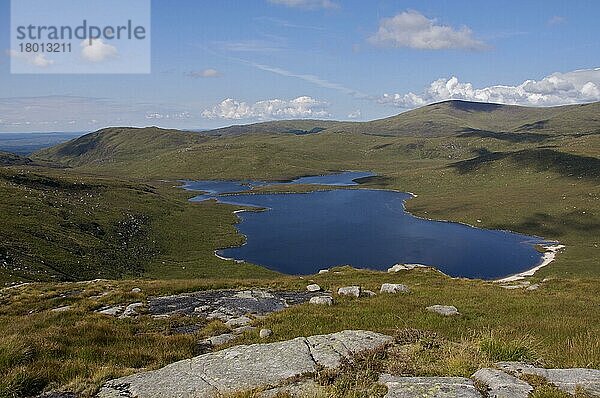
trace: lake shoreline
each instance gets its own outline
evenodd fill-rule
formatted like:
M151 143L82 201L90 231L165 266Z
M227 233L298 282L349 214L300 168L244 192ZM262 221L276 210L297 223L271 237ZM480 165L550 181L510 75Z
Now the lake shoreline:
M250 207L255 207L256 210L244 209L239 209L232 212L238 216L236 224L241 223L241 217L237 214L245 211L268 210L268 208L256 208L255 206L242 203L228 202L219 200L218 196L263 195L293 194L302 193L306 194L323 191L330 191L352 189L371 191L379 191L394 192L408 195L408 197L402 200L402 210L408 215L417 219L441 223L456 224L483 231L493 231L504 232L541 240L545 242L522 242L526 244L537 244L542 246L548 250L542 255L540 263L534 267L521 272L497 279L492 278L483 280L494 282L509 282L519 280L531 276L540 269L552 262L560 249L565 248L556 241L551 242L547 241L542 237L526 235L513 231L497 229L493 230L469 224L465 222L435 219L422 216L416 215L407 210L407 201L418 196L414 193L393 189L362 187L353 179L354 185L307 183L317 185L316 189L304 192L295 192L283 191L259 192L255 191L253 186L249 183L249 189L238 192L222 192L208 191L190 188L189 183L194 181L179 181L185 184L179 187L191 191L205 192L214 197L198 201L199 202L209 199L215 199L217 202L228 205ZM219 252L229 249L242 247L247 244L247 237L236 227L238 233L242 234L244 241L241 245L237 245L229 247L216 249L213 254L218 258L225 261L233 261L240 263L246 261L223 256ZM298 179L283 181L276 181L274 185L293 185ZM227 180L227 182L234 182L238 183L238 181ZM461 277L448 276L452 278L463 278ZM437 269L435 265L429 265L433 268ZM475 280L481 278L467 278ZM194 201L193 198L189 201Z

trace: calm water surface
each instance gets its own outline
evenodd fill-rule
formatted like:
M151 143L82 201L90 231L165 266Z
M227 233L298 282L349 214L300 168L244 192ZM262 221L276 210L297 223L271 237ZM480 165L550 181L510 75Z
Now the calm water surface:
M395 263L416 263L434 266L449 275L473 278L493 279L507 276L533 268L541 262L541 254L536 251L533 244L546 242L542 239L504 231L486 230L455 223L425 220L413 216L404 210L404 201L410 198L409 194L394 191L361 189L344 189L298 194L249 194L221 195L225 193L246 191L254 187L275 183L249 181L245 182L225 181L186 182L185 189L207 192L193 199L197 201L215 198L224 203L257 207L265 210L239 213L241 221L236 227L248 240L243 246L218 251L220 256L246 261L288 274L311 274L336 265L351 265L355 267L385 270ZM291 182L297 184L313 184L347 186L356 185L355 179L374 175L366 172L348 172L335 175L304 177Z

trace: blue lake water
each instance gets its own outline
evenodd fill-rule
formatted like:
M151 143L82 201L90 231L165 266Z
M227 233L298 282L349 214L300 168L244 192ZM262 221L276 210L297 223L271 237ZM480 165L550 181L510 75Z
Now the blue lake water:
M504 231L486 230L455 223L428 220L415 217L404 210L404 201L410 198L410 194L392 191L364 189L340 189L298 194L221 194L248 190L271 182L196 181L186 182L185 189L208 192L193 199L217 198L221 203L258 207L265 211L247 211L237 214L242 219L236 228L247 237L243 246L220 250L218 255L262 265L268 268L288 274L312 274L321 269L339 265L351 265L355 267L384 270L397 263L416 263L434 266L448 275L473 278L496 279L531 269L541 262L541 254L535 250L534 243L547 243L539 238ZM349 172L336 175L298 178L290 183L299 184L356 185L354 179L374 175L370 173Z

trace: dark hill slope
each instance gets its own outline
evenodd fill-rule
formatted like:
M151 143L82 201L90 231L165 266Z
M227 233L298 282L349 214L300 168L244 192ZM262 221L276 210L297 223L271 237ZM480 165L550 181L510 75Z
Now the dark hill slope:
M145 156L149 159L157 156L162 153L176 149L184 150L188 147L203 142L207 138L198 133L161 129L156 127L140 128L114 127L100 130L56 146L35 153L33 158L57 161L70 166L102 164L125 162Z
M403 135L436 136L454 135L461 132L474 130L500 132L572 133L600 132L600 103L541 108L460 101L454 100L429 105L394 116L374 121L358 123L340 123L334 126L329 130L398 136Z

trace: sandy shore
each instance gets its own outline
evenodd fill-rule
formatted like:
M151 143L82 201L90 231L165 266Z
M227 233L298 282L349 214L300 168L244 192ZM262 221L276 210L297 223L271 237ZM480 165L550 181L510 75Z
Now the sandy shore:
M504 278L494 281L497 282L510 282L520 280L534 275L538 270L551 263L555 258L559 250L565 247L565 245L558 244L554 245L543 246L548 250L543 255L541 263L537 266L527 271L520 273Z

